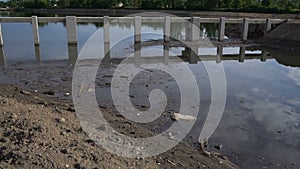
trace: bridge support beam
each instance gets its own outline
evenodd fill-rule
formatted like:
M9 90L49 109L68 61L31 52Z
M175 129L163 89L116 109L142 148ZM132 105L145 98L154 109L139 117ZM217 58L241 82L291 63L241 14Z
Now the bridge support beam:
M76 20L76 16L67 16L66 19L67 35L68 40L68 44L77 44L77 29Z
M242 36L241 40L244 41L246 41L248 37L249 23L249 19L248 18L244 18L243 21L243 25Z
M225 29L226 21L225 17L221 17L220 19L219 26L219 41L224 41Z
M141 26L142 26L141 22L142 24L141 20L141 16L135 16L134 23L134 33L135 41L136 43L140 43L141 41Z
M271 32L272 27L272 23L270 19L266 19L265 27L264 36L265 38L269 32L270 30Z
M34 43L35 45L39 45L40 44L39 33L38 21L38 17L36 16L32 16L32 23L31 21L32 25L33 33Z
M166 42L170 41L170 17L168 16L165 17L164 26L164 41Z

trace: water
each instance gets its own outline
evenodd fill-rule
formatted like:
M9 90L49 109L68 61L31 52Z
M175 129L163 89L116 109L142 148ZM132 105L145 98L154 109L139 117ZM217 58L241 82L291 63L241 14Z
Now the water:
M286 50L257 47L246 47L246 55L244 59L240 56L240 47L224 47L222 59L227 82L227 97L224 114L221 122L216 131L210 139L209 149L215 151L214 145L222 144L223 146L220 152L228 157L232 161L242 168L287 168L299 168L300 144L300 58L299 52ZM9 65L19 62L32 62L36 60L33 43L31 25L27 23L2 24L4 43L5 56ZM138 75L132 85L131 91L136 98L131 100L136 107L149 104L147 96L151 89L163 88L170 100L168 110L178 110L180 101L178 93L178 87L175 81L168 80L170 77L154 70L151 74L147 71ZM196 77L201 95L201 104L199 113L205 117L205 113L209 107L211 94L209 79L208 75L203 65L204 62L213 65L220 61L217 56L219 49L204 47L197 50L203 58L201 62L196 58L181 56L184 51L190 51L182 47L170 46L170 63L179 56L186 61ZM62 23L49 23L44 25L40 25L41 57L44 63L55 60L62 61L68 59L68 48L66 40L66 29ZM110 28L111 38L111 59L122 59L134 52L133 39L133 24L111 24ZM78 24L78 50L79 52L87 41L98 29L99 41L103 41L102 25L91 24ZM142 36L142 41L162 39L162 24L143 24L142 33L149 33ZM157 45L142 47L141 56L147 58L158 57L151 61L163 62L163 50L167 46ZM202 29L208 37L216 37L217 25L204 25ZM196 145L198 139L197 134L202 125L200 119L187 142ZM181 26L171 32L180 39L184 36ZM103 45L91 47L90 51L99 49L103 52ZM165 120L167 124L154 130L159 131L167 127L170 120ZM150 84L149 88L145 88L143 84ZM96 92L104 92L99 87ZM109 94L104 100L110 100ZM4 76L1 71L0 81ZM183 55L192 55L188 52ZM267 52L270 55L262 55ZM132 58L133 63L137 61Z

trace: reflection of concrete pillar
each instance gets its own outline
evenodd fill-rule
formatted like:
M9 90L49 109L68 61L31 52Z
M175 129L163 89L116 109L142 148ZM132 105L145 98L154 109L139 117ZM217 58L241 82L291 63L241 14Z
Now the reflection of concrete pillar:
M2 45L0 45L0 67L5 67L6 65L6 59L4 50L4 46Z
M200 38L200 17L192 17L192 27L191 32L192 30L191 34L192 32L191 39L193 41L198 41Z
M262 52L261 61L264 62L267 60L267 51L266 50L262 50Z
M200 60L199 58L198 51L198 47L196 46L193 46L189 47L185 47L185 49L186 50L182 51L182 59L185 61L187 61L191 64L197 64L198 60Z
M110 23L109 18L108 16L104 16L103 19L104 24L103 28L104 38L104 43L109 43L110 41Z
M76 16L67 16L66 19L67 35L68 40L68 44L77 44L77 29L76 20Z
M188 21L186 22L184 23L186 23L185 28L185 40L187 41L191 41L192 39L192 23Z
M242 38L242 41L246 41L248 36L249 24L249 19L248 18L244 18L243 21L243 25L242 36L241 40Z
M219 41L224 41L225 29L226 21L225 17L221 17L220 19L219 26Z
M68 44L68 47L69 59L72 64L75 64L78 57L78 51L77 44Z
M32 16L32 25L33 33L34 43L35 45L39 45L40 44L39 35L39 33L38 20L37 16Z
M2 34L2 26L0 22L0 46L3 46L4 44Z
M244 46L240 47L239 56L239 62L244 62L245 58L246 48L247 47Z
M221 45L220 44L217 48L217 54L216 59L216 63L221 63L223 54L223 46Z
M165 44L164 47L163 55L164 59L164 64L167 65L169 61L169 55L170 45L169 44Z
M139 43L135 43L134 48L134 56L135 60L134 58L135 62L135 66L140 67L141 63L141 44Z
M164 28L164 40L165 42L170 41L170 17L168 16L165 17Z
M135 16L134 25L134 32L135 42L141 42L141 25L142 27L141 20L141 16Z
M265 28L264 37L266 37L268 33L271 29L272 28L272 24L270 19L266 19Z
M38 63L41 63L41 56L40 45L36 44L37 45L33 45L35 46L35 50L36 60Z
M103 61L101 62L108 64L110 64L110 43L104 43L104 56L105 54Z

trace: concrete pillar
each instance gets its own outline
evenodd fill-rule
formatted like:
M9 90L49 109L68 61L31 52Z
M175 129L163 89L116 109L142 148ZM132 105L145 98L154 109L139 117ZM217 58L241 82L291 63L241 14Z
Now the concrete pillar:
M266 19L265 28L264 37L266 37L268 33L272 28L272 24L270 19Z
M38 20L37 16L32 16L32 25L33 33L34 43L35 45L39 45L40 44L39 33Z
M168 16L165 17L164 26L164 41L166 42L170 41L170 26L171 28L170 24L171 22L170 21L170 17Z
M0 22L0 46L3 46L4 45L2 33L2 26Z
M241 48L240 46L239 57L239 62L244 62L245 59L246 47L242 46Z
M264 62L267 60L267 51L266 50L262 50L262 52L261 61Z
M243 21L243 25L242 36L241 40L244 41L246 41L248 36L249 24L249 19L248 18L244 18Z
M192 28L191 32L192 30L191 34L192 32L191 39L192 41L196 41L200 40L200 17L192 17Z
M66 22L67 32L68 44L77 44L77 31L76 16L66 16Z
M221 17L220 19L219 26L219 41L224 41L225 29L226 21L225 17Z
M164 47L163 55L164 59L164 64L167 65L168 65L169 59L169 55L170 45L169 44L165 44Z
M216 63L221 63L223 54L223 47L224 46L220 45L217 47L217 52Z
M108 16L104 16L103 18L104 24L103 28L104 38L104 43L110 43L110 23L109 18Z
M141 43L141 25L142 27L141 20L141 16L135 16L134 27L134 32L135 42L139 43L140 41Z

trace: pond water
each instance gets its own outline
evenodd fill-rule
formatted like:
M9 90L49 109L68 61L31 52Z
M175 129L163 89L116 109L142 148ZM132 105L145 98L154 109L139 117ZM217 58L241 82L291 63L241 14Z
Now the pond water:
M246 47L244 59L240 54L241 48L228 46L221 48L223 54L221 58L222 62L218 61L218 47L209 48L196 48L201 56L207 58L200 61L189 57L184 54L189 48L171 46L169 50L170 56L169 61L178 56L183 59L195 75L201 95L201 103L199 114L205 114L210 104L211 92L208 75L203 63L214 65L223 64L227 85L227 96L223 118L218 128L209 140L209 149L226 155L232 161L242 168L300 168L300 80L300 53L295 51L257 47ZM9 65L18 62L32 62L36 60L33 42L31 25L27 23L2 24L5 56ZM43 62L57 60L62 61L69 58L65 26L61 23L49 23L40 26L41 53ZM147 95L150 89L170 87L167 90L167 97L171 99L169 109L176 111L180 102L176 81L165 81L161 72L155 72L151 75L140 74L136 77L144 80L133 83L132 92L136 95L132 101L136 105L148 104ZM133 42L133 24L111 24L110 28L111 38L111 59L121 59L133 53L135 48ZM97 31L101 42L103 38L102 25L91 24L78 24L78 51L80 52L89 38ZM163 25L147 23L142 26L142 33L148 33L142 36L142 41L162 39ZM158 56L163 58L165 46L161 45L141 46L141 57L151 58ZM205 36L214 38L217 34L217 25L203 25L201 29ZM187 142L196 146L199 130L202 125L199 120L192 132ZM184 36L183 26L176 26L177 30L172 31L173 35L179 39ZM141 83L153 83L149 90L141 87ZM218 150L213 147L222 144L222 149ZM103 48L103 44L92 48ZM159 63L164 59L158 59ZM96 91L101 92L102 88ZM111 99L108 97L103 99Z

